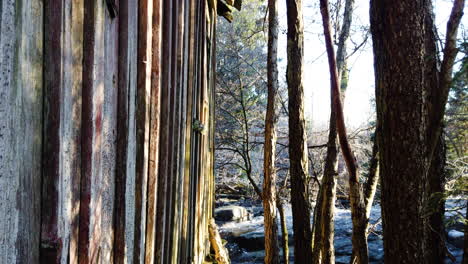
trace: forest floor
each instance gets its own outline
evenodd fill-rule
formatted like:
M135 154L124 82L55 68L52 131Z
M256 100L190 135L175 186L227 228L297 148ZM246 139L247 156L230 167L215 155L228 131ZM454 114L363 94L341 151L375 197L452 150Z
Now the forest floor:
M232 207L239 207L244 208L248 215L242 219L230 221L219 221L219 216L217 222L220 228L221 235L227 242L226 246L230 253L232 264L248 263L252 264L259 263L263 263L264 253L264 235L263 210L261 202L257 200L245 199L228 199L224 198L217 201L217 209ZM351 241L352 224L351 221L351 212L347 205L347 201L338 201L335 212L335 247L336 263L349 263L352 248ZM452 217L459 213L451 210L458 207L462 203L466 203L466 200L460 199L451 199L446 202L447 210L446 216L448 224L447 233L447 248L457 260L455 263L461 263L463 242L463 226ZM372 207L370 222L372 231L368 238L370 263L383 263L383 247L380 205L377 204ZM294 263L294 256L292 222L291 207L287 204L285 211L289 235L290 263ZM446 263L453 263L447 257ZM278 224L279 232L281 230Z

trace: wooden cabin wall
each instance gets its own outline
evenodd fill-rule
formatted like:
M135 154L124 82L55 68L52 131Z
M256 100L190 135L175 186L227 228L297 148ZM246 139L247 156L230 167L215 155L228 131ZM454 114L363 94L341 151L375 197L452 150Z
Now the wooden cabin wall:
M212 214L214 184L213 167L213 102L215 78L215 27L216 1L195 0L116 0L117 17L112 17L106 1L58 0L3 0L0 4L0 137L0 263L201 263L209 250L207 226Z
M39 257L41 182L41 171L43 92L43 72L42 68L43 50L43 0L3 0L0 4L0 263L37 263Z

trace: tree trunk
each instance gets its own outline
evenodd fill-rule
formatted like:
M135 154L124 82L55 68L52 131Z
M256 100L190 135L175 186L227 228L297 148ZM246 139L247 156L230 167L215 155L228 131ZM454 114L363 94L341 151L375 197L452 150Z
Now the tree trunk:
M444 173L445 167L445 142L444 137L441 133L436 148L432 156L432 159L427 177L426 185L425 200L426 211L429 211L429 214L425 214L426 228L425 247L426 263L443 263L445 256L445 232L443 222L445 209L445 205L441 195L444 191L445 177ZM428 98L432 101L428 107L430 108L437 103L438 98L430 95L438 93L433 89L439 86L439 76L437 68L440 63L438 56L431 56L425 59L425 74L426 88L429 92ZM424 21L428 34L425 34L425 52L428 54L438 54L439 51L435 41L435 33L437 29L434 24L434 20L433 15L429 14ZM427 8L430 12L433 8L431 2L427 2ZM427 208L429 206L434 208Z
M315 219L318 221L314 225L313 264L314 263L327 263L331 264L335 263L334 248L334 214L336 195L336 187L337 163L336 130L336 125L330 124L330 128L328 146L323 179L319 196ZM331 119L335 118L335 113L332 112Z
M323 197L322 192L323 194L324 188L320 184L313 213L312 237L312 263L317 263L321 258L321 254L320 254L322 247L322 220L321 213L323 201ZM323 181L322 179L322 183L323 185Z
M327 147L327 154L325 162L324 174L322 182L318 206L314 216L314 224L313 263L327 263L331 264L335 263L334 248L334 214L336 195L336 189L337 161L337 157L338 153L337 148L336 112L331 101L331 110L329 128L329 135ZM339 37L337 56L337 67L342 80L341 83L341 89L343 97L347 87L348 79L346 61L346 43L349 37L352 20L352 13L354 4L354 0L346 0L345 5L345 9L343 19L343 25Z
M465 225L464 232L464 247L463 258L462 263L464 264L468 264L468 225ZM466 212L465 218L468 218L468 205L467 203Z
M245 169L246 175L254 190L259 197L259 199L262 199L262 194L260 189L253 179L252 174L252 165L250 153L249 126L249 121L247 115L247 110L245 104L244 97L242 80L240 79L241 82L240 87L240 96L241 96L240 100L242 112L242 121L244 124L244 141L243 145L242 155L241 155L245 165Z
M424 83L422 79L424 66L424 26L422 22L425 13L423 0L412 0L396 1L389 3L372 0L371 22L374 46L376 85L376 93L378 124L378 140L381 162L380 171L382 179L382 213L384 232L385 263L417 263L424 259L423 249L424 225L422 211L425 176L424 178L425 162L421 154L425 152L425 142L420 135L420 131L424 131L425 127L422 111L415 111L424 107L421 93L424 89Z
M369 168L366 183L364 187L364 196L366 208L366 217L369 219L372 206L375 194L379 180L378 167L378 161L379 163L378 154L378 147L376 137L378 135L374 135L372 139L373 143L372 153L370 159L369 164Z
M282 232L282 239L283 259L283 263L285 264L289 264L289 243L288 230L285 216L284 209L282 202L278 199L277 201L278 209L280 216L280 220Z
M289 101L288 105L289 117L289 151L291 183L291 198L293 222L295 253L295 263L306 263L310 261L312 253L311 240L310 209L308 198L307 173L308 173L306 137L306 130L304 116L304 92L302 80L303 68L303 25L302 0L287 0L287 20L288 24L287 43L287 55L288 59L287 74L288 91Z
M365 237L367 241L369 233L369 220L372 207L379 179L378 168L378 148L375 136L374 135L373 140L373 147L371 155L369 162L369 168L366 182L363 188L364 192L365 218L360 218L363 222L358 224L358 226L365 226ZM351 257L351 260L356 260L355 251L354 250Z
M427 182L431 165L440 134L453 64L456 54L455 40L458 26L463 12L464 0L455 0L451 16L448 22L443 62L439 72L436 61L437 53L434 47L436 39L432 26L432 9L430 1L420 0L382 1L371 0L371 28L373 40L375 73L376 77L376 91L378 135L382 196L382 212L384 232L385 263L411 263L428 262L429 250L427 221L424 214L424 204L429 194Z
M444 186L445 184L445 141L443 135L441 135L438 145L435 150L428 176L428 196L426 199L436 198L435 208L427 208L430 212L427 227L427 235L426 240L427 252L426 263L443 263L445 256L445 232L443 220L444 220L445 204L445 200L439 195L437 197L431 197L432 194L442 194L445 190Z
M359 173L356 160L352 152L348 141L344 119L343 109L341 101L339 79L334 50L331 38L330 20L327 0L320 0L320 7L322 16L325 39L328 57L329 67L331 78L331 99L333 108L336 113L336 126L341 148L349 175L350 194L351 211L353 226L352 240L353 248L351 263L368 263L367 239L366 238L367 219L365 211L365 207L364 196L362 186L359 182Z
M277 0L268 0L269 16L268 52L267 70L268 82L268 90L267 107L265 123L264 165L263 197L264 217L265 243L265 258L264 260L266 264L271 264L279 263L279 255L278 236L276 210L276 173L275 164L276 136L275 127L277 119L276 111L276 96L278 89L277 51L278 33L278 21Z

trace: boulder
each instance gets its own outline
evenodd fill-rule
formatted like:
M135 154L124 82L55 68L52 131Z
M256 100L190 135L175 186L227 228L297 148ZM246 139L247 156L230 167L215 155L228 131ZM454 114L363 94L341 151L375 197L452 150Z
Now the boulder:
M464 233L456 230L450 230L447 237L449 242L456 247L461 248L463 248L464 242Z
M260 230L257 231L249 232L233 238L234 242L238 244L240 248L241 248L249 252L258 251L264 250L265 236L264 232Z
M237 202L238 201L234 199L224 198L220 198L216 199L216 207L220 207L229 205L233 204Z
M236 206L232 205L230 206L225 206L217 208L214 213L216 221L226 222L229 221L235 221L237 222L246 221L250 219L250 215L246 208L240 206Z

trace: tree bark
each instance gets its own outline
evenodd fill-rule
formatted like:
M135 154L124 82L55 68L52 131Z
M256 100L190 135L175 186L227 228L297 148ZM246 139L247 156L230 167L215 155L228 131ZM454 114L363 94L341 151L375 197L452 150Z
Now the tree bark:
M322 207L324 197L323 193L324 189L320 184L313 213L312 237L312 263L317 263L321 258L322 241L322 220L321 213L323 206ZM323 185L323 179L322 182ZM327 154L328 156L328 151Z
M465 225L464 232L464 247L463 258L462 263L464 264L468 264L468 225ZM465 218L468 218L468 205L467 203L466 212Z
M310 208L308 198L308 191L307 180L308 166L306 140L306 130L304 116L304 92L302 80L303 68L303 25L302 0L287 0L287 22L288 26L287 41L287 55L288 59L287 74L288 91L289 101L288 105L289 117L289 151L291 183L291 198L293 222L295 253L295 263L306 263L310 261L312 253L311 239Z
M334 212L336 196L336 186L337 164L337 157L338 153L337 146L336 113L332 100L331 105L331 110L329 126L329 134L327 148L327 154L325 162L323 178L321 188L318 206L314 216L316 222L314 221L313 263L327 263L331 264L335 263L334 248ZM343 19L343 26L340 33L337 54L337 65L339 73L338 75L341 76L341 91L344 96L346 90L348 79L346 63L346 43L349 37L352 20L352 13L354 4L354 0L346 0L345 5L345 9Z
M278 199L277 201L278 209L280 215L280 219L282 234L282 239L283 259L283 263L285 264L289 264L289 243L288 230L285 216L284 209L282 202Z
M279 252L276 207L276 171L275 164L276 136L275 127L277 119L276 110L276 96L278 89L277 49L278 35L278 21L277 0L268 0L269 18L268 51L267 65L268 87L267 109L266 113L265 124L264 164L264 170L263 193L262 197L263 201L264 213L265 247L265 258L264 260L266 264L272 264L279 263Z
M441 195L444 191L445 178L444 174L445 166L445 143L444 136L440 134L436 148L432 155L430 166L427 176L425 196L425 210L429 212L425 217L426 224L425 237L425 263L443 263L445 256L445 232L443 223L445 207ZM431 102L428 106L429 115L432 116L435 109L433 107L439 104L440 96L436 90L439 84L439 78L438 67L440 63L438 56L429 56L425 61L425 76L426 88L428 92L428 97ZM428 54L438 54L439 52L436 42L436 35L437 29L434 23L433 13L429 13L424 20L425 26L428 32L425 36L425 52ZM433 10L432 2L427 2L428 13ZM428 129L428 140L430 141L432 131Z
M378 147L376 137L378 135L374 135L373 140L372 138L373 144L372 152L369 163L369 168L366 183L364 187L364 196L366 208L366 217L369 219L372 206L377 187L379 181L378 166L379 159L378 158Z
M423 109L423 101L420 94L424 89L423 75L424 63L424 33L423 16L425 12L415 12L415 10L424 10L423 1L408 0L395 2L372 1L371 20L374 47L376 84L376 94L378 122L380 154L381 163L380 169L382 180L382 213L384 232L385 263L416 263L423 259L424 223L422 216L422 208L425 177L424 172L425 168L421 153L425 152L425 141L420 138L419 131L425 129L422 112L414 109Z
M365 211L365 207L364 196L362 186L359 182L359 173L357 163L353 154L347 138L346 127L345 128L343 109L341 101L339 79L334 49L332 44L328 2L327 0L320 0L320 7L323 21L323 25L329 65L331 84L332 105L336 115L336 126L341 148L349 175L351 212L353 225L352 241L353 245L353 250L351 263L368 263L368 255L366 234L367 224L367 219Z
M430 256L428 228L424 210L424 204L431 191L426 183L430 177L430 169L442 126L442 120L447 99L451 73L456 52L455 41L457 29L463 12L464 0L455 0L451 16L448 23L442 66L439 72L436 59L438 55L435 46L436 37L432 27L432 2L423 0L381 1L371 0L371 28L373 40L375 73L376 77L376 94L378 126L378 143L380 151L380 171L382 178L382 214L383 218L385 263L413 263L433 261Z
M427 186L428 192L426 199L436 199L436 204L433 205L437 208L425 208L431 212L428 217L426 244L427 250L426 263L443 263L445 256L445 231L444 224L445 200L439 195L436 196L439 198L431 197L432 194L442 194L445 190L444 186L445 184L445 157L446 153L445 148L445 141L443 135L441 135L437 146L435 150L428 176Z

